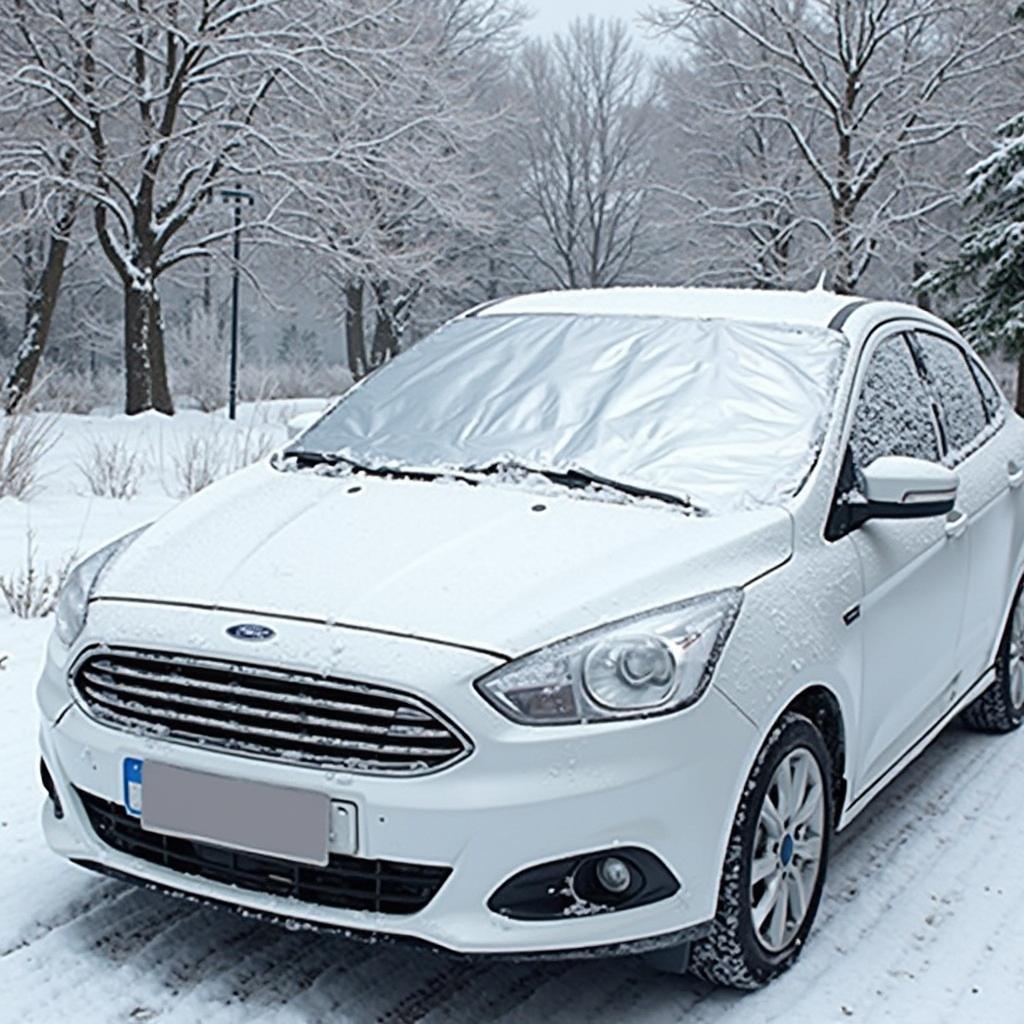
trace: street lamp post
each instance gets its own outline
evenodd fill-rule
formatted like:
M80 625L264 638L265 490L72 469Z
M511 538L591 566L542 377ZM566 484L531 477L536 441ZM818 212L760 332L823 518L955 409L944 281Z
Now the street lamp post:
M221 189L222 201L232 203L234 208L233 255L234 260L232 290L232 309L228 415L231 420L236 420L237 410L239 343L239 322L241 227L242 223L241 210L243 205L254 205L254 197L239 186L233 189Z

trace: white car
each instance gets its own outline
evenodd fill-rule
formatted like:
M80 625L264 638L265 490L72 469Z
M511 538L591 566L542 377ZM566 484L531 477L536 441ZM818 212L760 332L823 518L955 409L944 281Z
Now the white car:
M462 953L557 956L647 953L658 963L742 988L761 985L793 963L806 939L822 893L830 842L955 715L988 732L1016 729L1024 713L1024 611L1018 606L1024 549L1024 428L983 366L950 326L912 306L815 293L625 289L529 295L467 312L366 379L279 454L202 492L147 528L117 541L80 563L62 597L39 688L45 833L51 848L81 865L153 887L327 929L408 938Z

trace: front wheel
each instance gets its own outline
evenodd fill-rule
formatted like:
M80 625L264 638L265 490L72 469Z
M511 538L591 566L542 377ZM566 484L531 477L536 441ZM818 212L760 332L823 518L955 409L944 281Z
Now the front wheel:
M816 914L824 883L832 820L831 766L829 755L820 733L806 717L790 712L776 725L762 749L748 779L729 840L716 914L710 934L692 946L690 970L710 982L746 989L759 988L792 965L800 951Z
M965 725L978 731L993 733L1006 733L1017 729L1024 720L1024 586L1018 589L996 661L996 675L992 684L961 714Z

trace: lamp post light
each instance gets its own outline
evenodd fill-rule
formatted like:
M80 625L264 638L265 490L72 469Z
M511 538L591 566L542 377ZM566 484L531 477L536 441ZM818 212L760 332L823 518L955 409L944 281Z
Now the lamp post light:
M228 414L230 420L235 420L237 413L239 344L239 322L241 227L242 223L241 210L243 205L254 206L254 198L252 194L242 189L240 184L233 189L221 189L222 201L232 203L234 208L233 255L234 260L232 290L232 308Z

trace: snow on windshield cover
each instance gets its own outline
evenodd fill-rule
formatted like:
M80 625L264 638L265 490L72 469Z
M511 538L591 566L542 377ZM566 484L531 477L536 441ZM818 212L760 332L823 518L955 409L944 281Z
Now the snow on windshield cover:
M293 445L293 450L332 454L367 468L444 474L511 466L551 473L578 473L682 500L704 513L718 514L785 501L800 488L821 445L847 344L841 334L818 328L662 317L534 315L481 315L451 322L367 378Z

